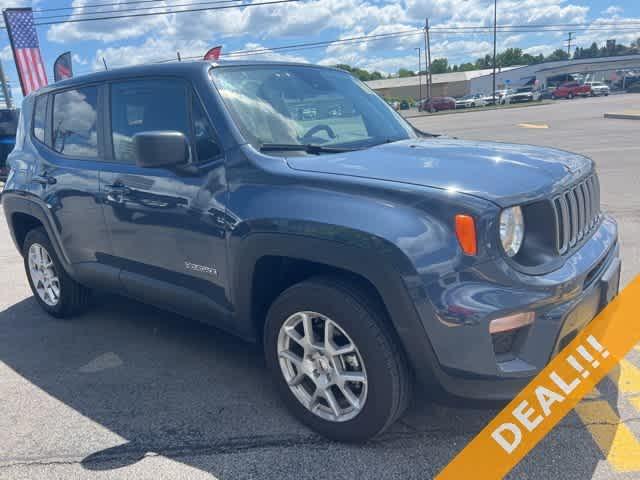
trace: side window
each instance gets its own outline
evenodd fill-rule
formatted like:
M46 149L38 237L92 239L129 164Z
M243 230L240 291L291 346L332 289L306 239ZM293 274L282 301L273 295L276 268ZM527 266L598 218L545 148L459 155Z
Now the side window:
M171 79L149 79L112 83L111 88L111 123L114 157L117 162L135 163L135 158L132 140L135 134L146 131L163 130L179 131L190 137L188 118L187 90L183 81Z
M91 86L54 94L53 101L53 150L65 155L96 158L98 153L97 117L98 87Z
M39 95L35 100L34 112L33 121L33 134L37 140L45 144L46 107L47 103L47 95Z
M220 155L221 150L216 140L214 132L201 104L200 100L193 93L192 98L192 112L193 128L195 140L195 147L197 154L198 162L203 163L213 159Z

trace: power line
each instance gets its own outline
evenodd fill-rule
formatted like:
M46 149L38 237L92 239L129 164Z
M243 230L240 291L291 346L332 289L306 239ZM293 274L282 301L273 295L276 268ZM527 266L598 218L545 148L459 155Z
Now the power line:
M38 26L71 23L78 23L82 22L106 20L151 16L204 11L221 10L233 8L252 7L266 5L280 4L297 2L301 0L273 0L259 3L247 3L232 5L227 5L215 7L205 7L193 9L178 10L163 12L149 12L124 15L114 15L102 17L75 19L70 19L57 21L43 22L35 22L34 25ZM6 29L6 26L1 26L0 29Z
M267 54L275 52L292 52L309 49L321 48L333 45L343 45L365 43L371 41L375 41L421 35L424 33L424 28L404 31L390 32L382 34L364 35L339 39L323 41L299 43L275 47L263 47L254 49L238 50L221 54L225 58L241 57ZM441 30L437 32L432 32L430 27L431 34L452 34L456 35L483 34L487 34L490 32L481 31L477 32L465 30L464 32L460 32L453 30L447 31ZM201 59L201 55L182 57L185 60ZM160 61L157 63L162 63L175 61L175 58ZM538 32L541 30L530 30L522 33ZM547 31L565 31L560 29L554 30L544 30ZM637 30L634 28L621 29L622 30Z
M33 9L33 13L40 12L61 11L88 8L95 8L105 6L116 6L133 4L150 3L154 3L166 0L135 0L128 2L115 2L96 4L88 4L80 6L61 7L41 9Z
M62 18L68 18L89 15L96 15L114 13L126 13L134 11L139 11L183 7L230 3L237 3L244 0L216 0L214 1L210 0L208 1L204 1L181 4L173 4L169 6L165 5L140 7L119 10L115 10L92 12L83 12L66 14L34 17L36 21L49 19ZM156 12L160 14L165 12Z

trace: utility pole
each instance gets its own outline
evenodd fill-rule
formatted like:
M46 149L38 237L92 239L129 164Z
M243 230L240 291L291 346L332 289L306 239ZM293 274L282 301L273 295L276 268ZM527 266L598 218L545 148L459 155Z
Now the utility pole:
M429 19L427 17L425 20L425 56L427 72L426 71L427 93L427 97L431 99L432 93L432 83L431 66L430 43L429 23Z
M493 105L496 106L496 59L497 37L497 0L494 0L494 18L493 41L493 64L492 85L493 89L492 90Z
M568 33L567 46L567 52L570 59L571 57L571 45L573 37L574 32L570 32Z
M418 53L418 73L419 87L419 91L418 106L422 100L422 92L421 71L421 49L420 47L416 47L415 49Z
M12 109L12 103L10 93L4 73L1 61L0 64L0 81L3 95L5 100L5 104L7 109Z

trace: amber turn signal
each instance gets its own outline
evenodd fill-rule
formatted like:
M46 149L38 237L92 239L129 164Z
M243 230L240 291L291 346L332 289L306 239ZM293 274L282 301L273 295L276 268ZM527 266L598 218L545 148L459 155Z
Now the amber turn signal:
M477 243L475 223L474 219L472 216L461 214L455 215L455 230L457 238L463 252L467 255L477 255Z

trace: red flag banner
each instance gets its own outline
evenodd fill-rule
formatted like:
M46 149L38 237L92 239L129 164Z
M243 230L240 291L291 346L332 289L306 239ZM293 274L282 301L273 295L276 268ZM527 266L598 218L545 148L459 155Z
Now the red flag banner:
M35 90L47 85L47 80L44 63L42 57L39 46L38 38L33 19L32 8L20 8L18 9L5 9L3 12L5 23L8 33L23 93L25 96Z
M222 46L216 46L207 51L207 52L204 56L204 60L218 60L220 56L222 48Z
M56 82L73 77L72 60L71 56L71 52L65 52L58 57L54 63L54 81Z

